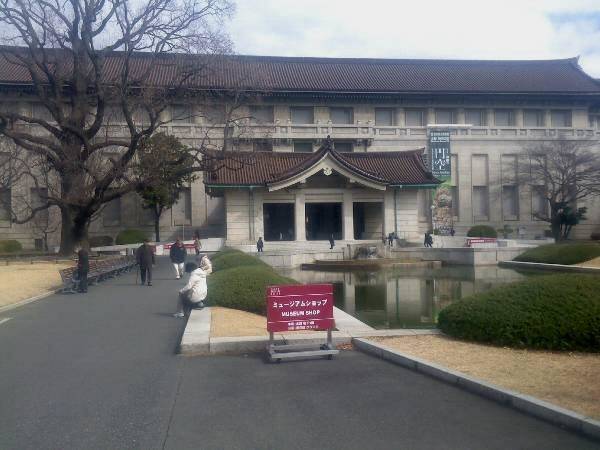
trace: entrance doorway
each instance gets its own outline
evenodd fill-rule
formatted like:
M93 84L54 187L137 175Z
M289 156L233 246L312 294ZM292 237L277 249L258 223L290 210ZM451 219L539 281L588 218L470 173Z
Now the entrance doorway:
M342 203L307 203L305 206L306 220L306 240L328 240L332 233L335 240L342 239Z
M354 234L354 240L378 240L382 239L383 229L383 202L355 202L353 206Z
M264 203L263 206L264 231L265 235L264 237L265 241L291 241L295 240L295 229L294 220L295 216L293 203Z

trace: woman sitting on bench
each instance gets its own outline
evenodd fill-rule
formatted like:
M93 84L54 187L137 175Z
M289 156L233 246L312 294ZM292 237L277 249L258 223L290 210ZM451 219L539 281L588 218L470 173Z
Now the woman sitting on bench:
M198 255L196 260L200 266L192 270L187 284L179 291L178 312L174 314L174 317L179 318L185 317L184 309L186 306L191 308L204 307L203 301L207 295L207 287L206 278L212 271L212 264L206 255Z

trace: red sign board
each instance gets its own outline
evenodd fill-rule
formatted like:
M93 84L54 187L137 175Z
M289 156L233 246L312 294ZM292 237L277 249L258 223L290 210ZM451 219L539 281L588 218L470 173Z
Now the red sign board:
M335 325L333 314L333 284L313 284L311 285L282 285L270 286L266 287L267 309L267 331L276 332L306 330L325 330L332 329Z
M194 243L184 243L184 248L189 249L194 249L195 247ZM166 250L170 250L174 245L174 243L167 243L169 244L164 244L163 247Z
M498 239L494 238L468 238L467 241L467 247L472 247L473 245L486 244L496 244Z

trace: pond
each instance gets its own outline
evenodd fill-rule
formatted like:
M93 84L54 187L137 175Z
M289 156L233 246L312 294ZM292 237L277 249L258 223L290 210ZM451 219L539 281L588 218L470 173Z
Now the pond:
M292 269L277 269L280 274L293 278L302 283L332 283L334 288L335 305L360 320L377 329L420 328L435 328L439 311L454 301L478 292L482 292L497 286L523 279L527 275L496 266L448 266L436 269L395 269L372 271L332 271Z

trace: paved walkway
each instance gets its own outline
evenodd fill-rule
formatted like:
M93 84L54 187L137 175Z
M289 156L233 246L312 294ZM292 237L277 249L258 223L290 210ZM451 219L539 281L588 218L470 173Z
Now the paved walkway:
M186 358L174 354L184 323L169 316L175 306L175 289L182 284L172 278L171 268L164 259L159 262L153 287L135 286L135 273L91 287L88 295L58 295L0 314L0 449L175 449L196 448L284 449L309 448L503 449L507 448L598 449L600 445L445 384L356 352L343 352L338 359L267 364L258 356L226 356Z

